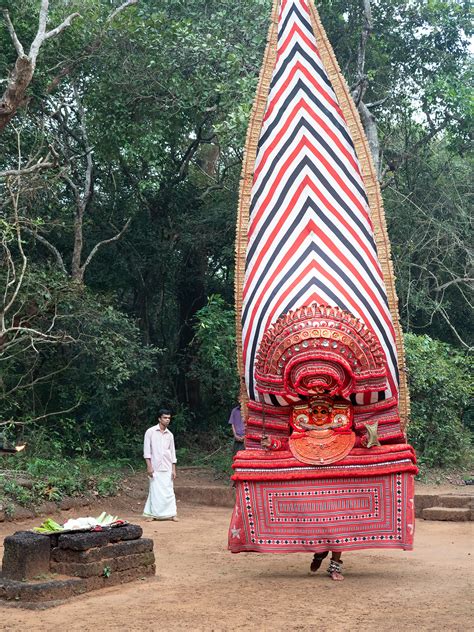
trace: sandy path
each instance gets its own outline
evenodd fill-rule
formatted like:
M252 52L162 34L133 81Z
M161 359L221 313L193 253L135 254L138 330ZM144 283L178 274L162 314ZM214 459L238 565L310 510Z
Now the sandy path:
M415 552L359 552L345 555L346 581L341 584L329 581L324 572L312 577L307 570L311 556L307 554L279 555L242 554L233 556L226 551L226 535L230 513L229 509L185 505L180 508L180 523L143 523L145 535L154 539L157 564L157 577L84 595L57 607L42 611L30 611L0 605L0 627L5 630L34 632L38 630L94 631L99 630L126 631L185 630L198 631L245 630L352 631L447 630L451 632L472 629L472 585L473 569L471 552L473 531L470 523L418 522ZM1 525L0 536L32 525L28 522L16 525L6 523ZM137 522L136 516L121 515Z

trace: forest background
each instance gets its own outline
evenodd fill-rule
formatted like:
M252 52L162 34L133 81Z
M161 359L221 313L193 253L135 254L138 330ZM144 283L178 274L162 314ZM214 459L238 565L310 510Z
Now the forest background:
M0 1L0 128L1 330L0 421L5 442L28 441L27 455L8 464L55 478L56 493L72 492L83 463L137 462L144 430L155 421L160 406L170 407L181 462L228 460L230 440L227 418L237 398L233 296L234 245L237 199L245 134L263 55L271 4L269 0L76 0ZM425 467L470 466L469 443L473 428L472 387L472 152L472 95L471 18L469 2L462 0L319 0L317 7L369 136L382 187L406 343L412 410L409 434Z

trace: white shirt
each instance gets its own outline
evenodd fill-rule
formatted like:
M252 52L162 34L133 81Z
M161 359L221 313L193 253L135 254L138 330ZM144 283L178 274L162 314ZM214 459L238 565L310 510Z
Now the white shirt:
M172 471L172 464L177 463L173 434L166 428L162 433L159 424L148 429L145 434L144 441L144 459L151 459L151 463L154 471Z

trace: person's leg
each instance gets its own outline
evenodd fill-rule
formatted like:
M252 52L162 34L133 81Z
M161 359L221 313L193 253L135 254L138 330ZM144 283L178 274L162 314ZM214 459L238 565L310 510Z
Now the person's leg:
M311 572L315 572L319 569L321 565L323 560L328 556L329 551L327 551L320 553L316 553L314 554L313 559L310 566L310 570Z
M330 563L327 571L333 581L343 581L344 577L342 573L342 565L343 563L341 559L342 555L342 552L332 552Z
M234 439L233 448L233 457L240 451L245 449L245 445L243 441L240 442Z

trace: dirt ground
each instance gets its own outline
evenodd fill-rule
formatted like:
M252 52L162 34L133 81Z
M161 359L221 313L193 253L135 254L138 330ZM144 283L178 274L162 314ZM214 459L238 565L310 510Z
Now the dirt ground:
M135 501L120 517L142 524L145 536L154 538L157 570L156 577L87 594L53 608L39 611L24 610L13 606L0 605L0 627L7 631L65 630L86 632L99 630L124 631L244 631L296 630L301 631L429 631L458 631L472 629L473 612L472 597L472 523L450 523L418 521L415 552L359 552L345 555L346 582L339 584L328 579L324 572L314 575L309 574L310 554L278 555L244 554L232 555L226 551L227 530L230 517L230 509L179 504L180 522L144 522L137 517L140 501ZM38 523L34 521L0 524L0 537ZM103 504L104 510L113 511L113 501Z

